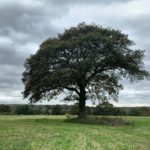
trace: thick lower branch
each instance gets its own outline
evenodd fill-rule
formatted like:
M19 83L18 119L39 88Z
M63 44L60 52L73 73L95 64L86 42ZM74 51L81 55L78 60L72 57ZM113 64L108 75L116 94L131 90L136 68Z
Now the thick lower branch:
M64 87L65 89L76 92L79 96L80 94L80 93L76 88L70 87Z

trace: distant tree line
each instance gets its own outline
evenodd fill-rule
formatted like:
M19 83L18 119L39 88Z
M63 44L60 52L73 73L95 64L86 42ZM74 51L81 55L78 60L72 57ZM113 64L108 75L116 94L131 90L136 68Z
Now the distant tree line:
M6 114L13 115L66 115L64 114L77 115L78 113L78 103L73 104L75 105L0 105L0 114L2 115ZM96 107L92 107L86 106L86 113L89 115L105 115L124 116L150 116L150 107L114 107L113 105L106 102L98 105Z

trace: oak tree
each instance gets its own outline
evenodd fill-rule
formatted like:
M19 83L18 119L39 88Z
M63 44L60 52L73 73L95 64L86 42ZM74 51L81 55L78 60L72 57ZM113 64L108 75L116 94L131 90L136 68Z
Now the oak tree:
M106 101L112 98L117 101L118 99L119 90L122 89L122 85L119 82L120 79L126 78L132 81L142 80L150 75L144 68L143 62L144 51L137 49L135 50L130 47L135 43L129 39L127 34L123 34L120 30L116 30L109 28L105 28L101 26L94 24L89 25L85 23L80 23L79 25L66 30L61 34L54 38L50 38L44 41L40 46L36 53L28 58L25 63L25 70L23 73L23 77L22 79L25 86L24 93L23 91L24 98L29 98L30 103L34 103L43 100L49 100L64 92L68 95L63 99L67 101L75 100L79 102L79 110L78 117L83 118L86 116L85 111L86 100L90 100L93 102L97 100L100 101Z

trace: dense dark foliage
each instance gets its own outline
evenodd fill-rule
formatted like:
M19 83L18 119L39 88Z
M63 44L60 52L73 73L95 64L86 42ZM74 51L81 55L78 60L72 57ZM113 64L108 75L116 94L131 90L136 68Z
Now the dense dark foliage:
M59 105L55 105L52 110L52 115L62 115L66 113L64 111L63 113L63 108Z
M9 114L11 111L10 107L8 106L10 105L0 105L0 114Z
M67 97L64 99L68 101L75 100L79 103L79 113L78 111L79 118L85 118L85 112L86 100L89 99L93 101L103 101L108 100L111 98L117 101L118 99L119 90L122 89L122 85L118 83L122 78L126 78L132 81L137 80L141 80L149 76L148 72L144 70L143 61L144 51L140 50L133 50L130 48L134 43L124 34L120 31L109 28L104 28L95 24L89 25L82 23L77 26L78 27L73 27L67 30L62 34L60 34L55 38L50 38L43 42L36 53L28 58L25 63L25 70L23 74L23 82L25 86L25 89L23 93L24 98L29 98L30 103L34 103L43 99L49 100L61 93L68 90Z

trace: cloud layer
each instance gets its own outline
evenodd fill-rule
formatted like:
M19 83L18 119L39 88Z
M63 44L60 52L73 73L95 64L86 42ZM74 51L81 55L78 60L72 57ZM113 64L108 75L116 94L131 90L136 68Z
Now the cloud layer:
M102 0L103 1L95 0L78 0L74 1L66 0L41 0L28 0L24 1L16 0L6 0L4 1L0 1L0 64L1 71L0 74L0 103L27 103L27 100L22 100L21 91L23 91L23 85L21 81L21 74L24 70L23 65L25 60L30 54L35 53L39 46L41 42L49 37L53 37L62 32L67 28L74 26L83 21L90 23L94 22L100 25L117 29L119 29L123 32L129 35L129 38L133 40L136 44L135 48L140 48L146 50L145 54L146 56L144 60L145 66L150 72L150 59L149 61L150 53L150 10L149 12L150 1L148 0ZM128 83L127 81L123 81L124 83L124 90L120 92L120 102L115 105L123 106L128 105L132 106L137 105L150 105L150 101L149 97L150 91L150 81L144 81L132 84Z

